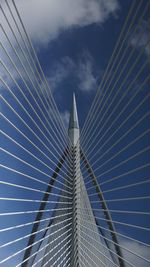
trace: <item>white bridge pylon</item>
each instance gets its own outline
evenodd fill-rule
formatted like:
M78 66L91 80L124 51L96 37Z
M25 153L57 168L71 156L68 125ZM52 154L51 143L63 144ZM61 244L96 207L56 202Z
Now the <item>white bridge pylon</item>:
M51 220L48 225L48 229L45 234L45 237L39 248L39 254L38 252L32 261L33 267L35 262L40 264L37 266L46 266L48 263L51 266L63 266L64 261L67 265L73 267L80 266L104 266L124 266L122 254L116 237L113 232L111 239L117 242L115 248L112 246L109 247L104 235L100 230L100 226L98 225L92 209L80 167L81 156L88 171L91 179L96 179L92 170L80 146L80 133L75 94L73 94L73 102L70 117L68 133L70 141L68 145L69 154L68 161L69 170L72 169L72 176L68 175L69 181L72 180L72 190L66 195L63 190L56 206L56 211L54 211L54 219ZM29 249L26 250L24 257L24 262L21 266L30 266L31 262L27 260L31 253L34 233L35 229L28 243ZM106 204L102 203L106 219L108 219L108 228L113 231L114 227L110 220L111 218L108 210ZM72 196L72 200L64 217L64 204L63 206L64 196L70 196L70 192ZM93 184L99 189L100 199L104 202L104 199L96 180L93 180ZM46 204L42 204L40 211L44 209ZM67 178L65 181L64 189L67 184ZM59 170L57 172L56 179L59 175ZM60 171L62 166L58 166ZM36 217L35 221L37 221ZM37 223L36 226L38 228Z
M112 260L108 250L104 247L105 243L103 239L99 235L98 227L97 227L92 209L82 175L80 168L80 132L78 118L76 103L75 94L73 94L73 101L72 110L70 115L70 119L68 132L73 148L73 185L74 189L73 196L74 207L73 212L73 224L74 230L73 232L76 237L74 242L72 250L74 255L72 256L73 262L71 266L82 266L82 261L86 266L87 262L92 266L96 265L101 266L112 266L112 263L108 259ZM82 249L85 248L85 250Z

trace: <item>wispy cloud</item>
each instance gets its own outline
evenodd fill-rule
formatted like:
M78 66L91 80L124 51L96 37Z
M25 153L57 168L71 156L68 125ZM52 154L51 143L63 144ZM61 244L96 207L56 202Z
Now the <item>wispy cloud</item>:
M93 90L95 90L97 82L97 75L95 72L94 68L96 64L95 63L93 58L90 54L90 53L86 51L82 54L80 56L76 61L67 56L62 58L58 63L57 61L51 69L50 74L48 78L49 83L52 89L53 90L57 89L58 86L64 81L72 77L72 80L76 79L77 83L77 86L79 90L89 92Z
M107 20L111 14L115 14L119 7L117 0L75 0L54 0L32 0L28 1L24 0L16 0L16 3L19 8L22 17L30 36L35 42L43 44L47 44L51 40L58 37L58 35L63 31L75 27L81 27L89 25L95 23L101 24ZM4 6L4 1L2 1L2 5Z
M23 0L22 1L16 0L16 4L18 8L24 23L32 41L33 41L38 45L47 45L52 40L58 37L60 33L69 29L86 26L95 23L101 25L108 19L110 15L114 15L119 9L118 0L75 0L77 1L71 0L33 0L29 1ZM70 75L74 73L75 76L78 80L78 87L84 91L91 91L95 86L95 77L93 71L93 64L92 59L87 53L86 57L82 55L82 59L75 62L69 57L62 58L59 63L55 65L49 81L52 88L54 88ZM29 68L26 60L22 54L10 29L1 11L0 12L0 22L8 35L12 43L13 47L17 49L17 52L26 68ZM1 40L3 45L7 50L9 55L12 59L25 79L28 79L20 63L10 45L4 33L0 29ZM3 8L17 37L20 44L24 46L19 35L16 27L5 1L1 1L2 8ZM16 80L20 79L19 75L15 70L2 48L1 58L4 62ZM1 66L1 75L4 80L10 84L12 84L12 80L4 68ZM11 1L8 1L15 16L16 14Z
M37 47L45 46L52 40L58 37L61 32L75 28L87 26L95 23L99 25L103 24L111 15L115 15L119 8L118 0L75 0L77 1L71 0L33 0L29 1L23 0L15 0L16 4L20 13L27 30L32 41L36 43ZM55 65L49 78L49 82L52 88L54 89L70 75L74 76L78 81L78 89L85 91L94 90L96 81L94 72L93 71L93 62L91 57L88 54L75 62L71 58L67 57L62 58L59 63ZM25 68L30 72L27 60L32 64L27 54L23 43L20 37L14 22L9 11L5 1L1 0L1 4L10 23L17 37L25 52L27 59L24 58L20 49L19 49L15 39L1 11L0 12L0 22L8 35L12 44L17 51ZM25 72L2 30L0 28L0 33L2 44L7 50L9 55L19 70L25 80L29 83L29 78L25 73ZM1 58L16 81L20 81L21 78L1 47ZM1 76L10 86L14 85L14 83L5 69L1 66ZM16 18L16 14L11 1L8 1L11 7L14 15ZM35 82L32 75L33 82ZM16 22L19 22L18 18Z
M66 110L66 111L60 114L64 123L65 127L68 128L70 115L70 112Z
M131 45L137 48L138 49L145 47L145 53L148 57L150 54L150 27L149 22L145 21L143 21L140 25L136 32L135 33L130 39Z
M76 64L75 63L70 57L66 56L62 58L52 66L50 70L50 74L48 78L47 79L51 87L52 91L56 89L59 85L63 81L69 77L69 76L73 74L76 68Z
M96 87L96 81L97 83L96 74L94 72L94 61L91 55L87 52L83 54L79 62L77 70L77 75L79 82L78 88L82 91L84 91L88 92L94 90Z

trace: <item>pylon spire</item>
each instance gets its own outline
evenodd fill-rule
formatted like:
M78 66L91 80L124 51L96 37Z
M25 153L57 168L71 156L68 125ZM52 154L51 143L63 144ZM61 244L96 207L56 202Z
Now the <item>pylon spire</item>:
M73 92L73 101L70 116L68 134L71 141L71 147L70 151L72 160L72 164L73 182L73 208L72 229L72 250L71 248L72 253L71 258L71 262L70 262L72 267L79 266L80 258L79 251L80 235L79 237L80 229L80 223L79 225L80 219L80 212L79 214L80 208L80 200L79 202L80 196L80 186L79 188L80 180L80 151L79 134L80 136L79 130L79 126L77 110L75 95Z
M73 100L72 107L70 115L69 126L68 133L71 141L74 147L76 145L79 138L79 125L78 118L77 109L76 102L75 93L73 93Z

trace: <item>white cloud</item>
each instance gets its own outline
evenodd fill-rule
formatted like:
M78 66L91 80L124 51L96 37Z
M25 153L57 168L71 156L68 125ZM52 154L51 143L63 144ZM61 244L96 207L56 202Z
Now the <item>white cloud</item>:
M75 62L74 60L67 56L62 58L59 62L56 62L52 68L51 67L49 78L48 76L48 81L53 91L64 81L70 77L72 77L72 80L76 79L78 83L78 86L77 84L79 90L88 92L93 90L96 89L96 85L97 79L94 69L95 63L93 57L90 55L91 54L87 51L80 55L79 59Z
M118 9L118 0L75 0L32 0L28 1L24 0L15 0L16 4L20 13L27 30L32 41L36 42L37 45L47 45L52 39L57 38L62 31L77 27L83 27L94 23L101 24L107 20L111 14L115 14ZM88 91L95 86L95 79L93 72L91 59L87 56L86 60L82 57L83 62L76 63L68 57L63 58L55 68L53 77L52 74L49 81L53 88L54 88L69 75L74 72L79 81L79 89ZM26 69L29 69L27 61L23 56L9 27L1 11L0 12L0 22L8 35L12 44L17 51ZM12 59L25 79L27 78L15 54L11 48L2 30L0 28L0 38L4 46L7 50ZM25 47L20 38L14 22L11 16L4 0L2 0L1 4L19 41L22 46ZM19 76L10 62L4 51L2 51L1 58L17 81L20 77ZM3 79L10 84L13 82L4 69L1 66L1 74ZM19 22L11 1L8 2L18 23Z
M89 91L96 89L96 77L95 77L93 68L94 66L94 61L92 57L89 53L86 52L81 58L80 62L79 60L79 65L77 69L77 76L79 80L79 84L78 86L80 90L88 92Z
M69 120L70 116L70 112L66 110L66 111L60 114L64 123L65 127L68 128Z
M50 71L50 75L47 79L49 83L52 90L52 91L57 88L58 85L63 81L70 75L74 72L76 68L76 64L74 62L70 57L66 56L62 58L51 67Z
M37 42L46 44L51 40L57 37L61 31L75 27L80 27L92 24L93 23L97 23L99 24L104 22L111 14L115 13L118 9L118 0L75 0L77 1L71 0L29 0L31 1L21 0L23 1L16 0L16 3L19 9L24 22L29 33L32 39Z
M32 0L28 1L24 0L16 0L15 2L28 33L32 41L33 41L38 45L47 45L52 40L58 37L61 32L72 29L73 28L82 27L96 23L100 25L108 19L110 15L115 15L119 7L118 0L52 0ZM73 73L79 82L79 89L89 91L95 87L95 77L93 73L93 67L91 59L87 56L86 60L82 57L83 62L78 60L77 64L67 56L61 60L59 64L55 66L55 72L53 76L50 76L49 82L53 89L72 73ZM25 68L29 69L27 61L23 56L21 50L19 49L15 39L0 9L0 22L8 35L12 44L17 51L19 56L20 56ZM30 80L26 75L23 69L4 34L0 27L0 37L1 41L26 81ZM14 22L4 0L1 0L1 4L10 23L20 43L24 49L24 47ZM20 76L15 70L2 48L1 58L16 81L20 80ZM1 77L10 85L14 84L11 78L1 65ZM21 30L21 27L14 8L11 1L8 2L19 25ZM25 53L30 63L29 56Z
M140 26L135 33L131 38L130 41L132 46L136 47L137 48L143 48L145 45L145 52L148 57L150 54L150 27L149 22L143 21Z

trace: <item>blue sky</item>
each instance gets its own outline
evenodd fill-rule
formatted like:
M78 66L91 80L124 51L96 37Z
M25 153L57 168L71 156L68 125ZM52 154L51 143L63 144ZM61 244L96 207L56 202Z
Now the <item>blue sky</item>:
M60 8L62 2L58 0L56 1L39 1L36 5L36 12L32 15L32 10L35 9L35 1L28 2L24 1L18 2L18 7L30 37L35 47L41 64L50 86L59 109L63 114L64 119L68 122L68 113L70 109L70 105L73 91L75 91L77 95L77 100L80 107L85 107L81 111L80 121L81 127L83 124L88 110L94 96L100 80L104 72L114 47L131 2L130 0L125 1L99 1L78 1L64 1L64 6ZM72 11L72 4L74 7L74 14Z
M67 115L70 108L70 104L72 97L72 92L75 91L77 96L78 105L84 109L78 112L84 116L80 115L80 124L82 126L89 107L97 88L100 79L106 67L117 38L130 3L130 1L126 1L126 5L123 12L119 2L113 1L109 1L111 6L108 5L108 14L101 14L102 18L100 16L96 23L88 16L86 15L81 18L81 23L76 21L74 25L68 25L68 29L61 30L57 37L45 44L41 46L40 39L38 46L38 54L42 67L43 67L47 77L57 104L61 112L64 113L64 119L68 117ZM81 8L80 4L85 4L78 0L77 8ZM114 2L113 13L109 10ZM67 13L72 11L66 11L66 16L70 16L72 15ZM93 1L93 6L96 5L96 1ZM89 8L89 14L90 12L90 5L88 2ZM87 21L85 26L83 20ZM94 13L92 17L96 17ZM85 9L85 14L88 13ZM69 8L71 8L71 4Z
M73 91L76 94L79 122L82 129L88 113L116 43L132 2L131 0L79 0L75 1L71 0L57 0L53 1L45 0L17 1L16 3L30 38L32 42L66 128L68 123ZM0 108L5 117L13 123L22 133L18 132L5 118L1 118L2 130L13 139L32 153L39 159L45 162L45 166L3 134L1 138L3 148L42 171L41 173L2 151L2 164L26 174L34 177L43 181L43 172L45 173L44 179L47 183L59 156L65 147L66 138L62 136L62 131L57 124L54 128L49 125L48 111L54 122L53 114L53 107L48 107L48 102L41 94L37 95L33 88L38 86L34 77L32 85L1 28L0 37L3 45L22 75L23 79L20 78L1 46L0 51L1 59L9 70L19 86L23 89L26 99L22 95L17 86L12 80L4 68L0 66L1 77L11 89L20 102L30 114L31 119L14 99L7 88L1 83L1 94L14 109L20 118L14 113L6 103L2 100L0 104ZM112 109L119 101L140 68L150 55L150 46L147 46L133 72L129 77L111 107L112 95L104 109L109 108L107 114L103 113L104 117L100 126L95 133L96 137L91 144L91 149L89 150L88 140L92 135L95 126L94 121L100 122L99 112L89 127L86 138L81 140L84 148L96 174L102 182L145 164L149 162L149 151L145 152L138 157L118 168L107 173L108 170L148 146L149 140L147 133L136 143L110 162L109 159L128 144L147 131L149 122L148 116L127 136L104 156L103 155L120 137L149 111L149 99L147 99L138 111L117 133L106 145L107 139L148 94L150 84L150 80L145 86L144 90L138 94L125 111L108 132L104 135L109 126L140 87L150 71L150 64L145 68L141 75L121 103L110 120L106 121ZM135 49L134 53L116 87L118 89L133 61L135 61L149 37L149 27L144 24L150 17L150 8L142 21L143 38L139 41L140 27L135 35L130 37L123 47L122 52L129 42L128 52L116 75L116 80L121 71L131 50ZM47 186L30 180L23 176L2 168L0 180L36 188L44 191ZM103 191L125 185L135 182L139 182L149 178L148 167L137 172L133 173L114 183L103 185ZM1 197L12 197L37 199L42 198L40 194L9 187L1 184ZM106 194L106 199L149 195L149 188L145 184L137 189L122 191ZM1 201L1 212L7 211L32 210L38 209L39 204L32 203L28 204L14 202L14 204ZM128 206L124 203L109 204L111 209L143 210L148 211L150 203L139 201L138 206L134 201ZM113 214L113 219L149 227L148 216L143 218L126 215ZM144 242L149 242L149 237L146 232L142 232L117 226L117 230L121 233L130 235ZM1 23L6 30L14 48L16 48L24 65L28 71L28 66L3 16L0 15ZM1 228L23 223L25 219L27 223L34 219L34 214L30 214L29 218L13 216L12 222L3 218L1 222ZM30 232L30 226L25 230L15 231L8 235L2 234L0 240L2 244L15 237L24 235ZM147 248L134 243L121 240L123 244L148 257ZM2 256L11 254L25 245L27 241L25 241L3 250ZM24 48L4 0L2 5L20 42ZM54 146L52 138L48 142L47 135L58 137ZM147 2L143 0L143 5L139 11L137 21ZM23 78L37 102L33 100L26 87ZM95 165L94 155L96 151L99 160ZM63 182L63 173L65 166L61 173L60 181ZM31 127L32 131L26 127L25 122ZM49 127L49 133L42 124ZM149 265L141 263L140 267ZM91 201L98 200L94 196ZM36 111L41 120L35 115ZM89 151L96 146L93 152ZM126 254L129 260L131 255ZM97 135L102 130L101 136ZM21 255L16 262L21 260ZM41 98L45 106L41 104ZM53 205L47 205L50 209ZM30 141L21 134L23 133ZM5 267L11 266L6 263ZM38 129L42 128L43 133ZM36 146L31 145L32 141ZM33 110L29 103L33 106ZM89 192L94 193L94 190Z

